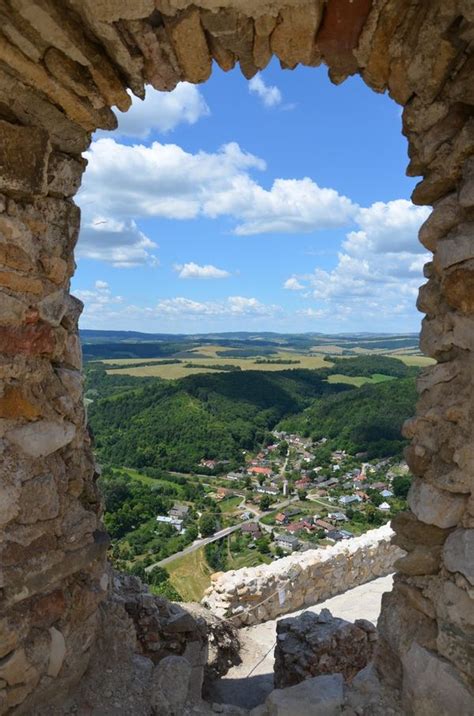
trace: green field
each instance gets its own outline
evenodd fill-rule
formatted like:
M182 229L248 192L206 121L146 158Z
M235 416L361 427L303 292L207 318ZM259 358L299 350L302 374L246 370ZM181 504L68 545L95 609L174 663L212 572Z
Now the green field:
M219 502L219 506L223 513L234 512L239 505L242 501L242 498L238 496L226 498Z
M324 360L322 355L311 355L289 351L280 351L265 357L274 360L278 359L300 361L296 363L287 364L275 363L257 363L255 358L237 358L230 356L219 356L217 352L225 349L222 345L201 346L180 359L184 362L166 365L160 364L160 359L156 359L156 366L151 359L110 359L102 361L105 365L110 364L123 367L111 369L108 373L112 375L128 375L138 377L158 377L164 379L176 379L191 375L206 373L220 373L211 366L217 366L233 365L241 370L276 371L296 369L316 369L332 366L330 362ZM188 362L199 363L199 368L186 366ZM137 366L136 363L147 363L142 366Z
M343 383L359 387L364 384L369 383L371 384L383 382L394 379L390 376L373 373L371 377L357 376L348 376L341 374L334 374L329 376L327 380L330 383Z
M184 601L199 601L202 599L204 592L211 584L210 576L213 571L209 566L206 560L203 547L189 554L172 561L166 565L166 569L170 575L169 580L181 595Z
M408 366L425 367L436 363L435 359L427 356L422 355L400 354L402 353L393 355L393 357L396 357Z

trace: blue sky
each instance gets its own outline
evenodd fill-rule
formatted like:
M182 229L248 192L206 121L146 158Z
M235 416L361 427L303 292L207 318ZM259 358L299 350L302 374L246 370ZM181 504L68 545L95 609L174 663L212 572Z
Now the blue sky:
M248 83L238 69L225 74L216 67L208 83L197 87L181 83L173 93L158 93L149 87L145 101L135 100L131 111L119 117L118 131L97 133L87 155L89 164L78 199L82 212L82 229L77 248L77 268L72 291L86 303L81 327L173 332L252 330L345 332L350 331L417 331L420 318L415 309L416 289L422 282L421 267L428 257L415 236L428 211L408 202L415 181L406 177L407 152L399 108L386 96L370 91L357 76L337 87L331 84L324 68L302 68L283 72L276 61Z

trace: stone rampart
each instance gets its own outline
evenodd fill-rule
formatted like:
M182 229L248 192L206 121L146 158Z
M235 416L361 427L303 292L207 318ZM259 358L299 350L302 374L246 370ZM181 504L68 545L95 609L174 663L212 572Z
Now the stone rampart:
M247 626L266 621L302 608L311 606L361 584L394 571L394 562L404 554L401 549L391 544L392 530L388 524L356 538L342 542L325 549L317 549L283 558L272 564L215 574L212 583L202 602L216 615L231 617L236 626Z

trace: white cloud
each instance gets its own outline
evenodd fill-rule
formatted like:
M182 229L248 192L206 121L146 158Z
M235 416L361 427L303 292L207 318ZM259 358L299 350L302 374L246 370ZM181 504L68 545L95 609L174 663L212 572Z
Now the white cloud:
M304 285L294 277L292 277L287 279L284 283L283 287L288 290L291 290L296 291L304 289Z
M112 310L116 310L117 306L123 304L124 300L122 296L115 296L113 295L107 282L100 280L96 280L93 290L75 290L73 294L84 303L84 310L83 314L86 319L93 318L107 314Z
M172 316L227 317L232 317L273 316L281 312L280 306L263 304L255 298L250 298L239 296L231 296L219 301L196 301L181 297L161 300L155 307L155 313L159 316L168 317Z
M157 265L159 261L153 251L157 248L157 244L149 239L144 233L140 231L134 221L130 219L122 221L98 215L90 216L89 212L84 211L80 238L76 250L77 257L104 261L118 268L127 268L146 264Z
M194 85L183 82L178 84L172 92L160 92L149 86L146 91L146 96L144 100L134 97L131 108L125 113L117 111L118 127L116 133L122 136L133 137L143 140L148 138L154 130L165 133L171 131L180 123L195 124L200 118L210 115L210 110L198 88Z
M360 209L356 217L359 230L348 233L335 267L330 270L317 267L309 274L291 276L285 283L283 287L301 291L303 297L314 299L317 307L306 309L306 316L321 317L320 311L329 310L332 320L361 319L388 320L395 314L410 317L413 313L418 288L422 280L421 268L430 257L417 240L418 229L430 212L427 207L416 207L406 200L395 200L387 203L378 202L367 208Z
M312 179L276 179L268 190L250 176L251 170L265 170L264 160L242 150L236 142L226 144L214 153L199 152L192 154L173 144L154 143L149 147L142 145L131 146L120 144L109 137L95 141L86 155L89 162L84 184L79 196L79 202L83 210L83 227L78 247L79 255L111 262L119 267L152 261L154 242L139 230L134 221L151 217L186 220L202 216L209 218L228 216L235 220L234 234L249 235L273 232L299 233L346 225L357 212L357 206L333 189L319 187Z
M184 264L177 264L172 268L177 272L180 279L221 279L229 277L231 274L227 271L216 267L212 265L199 265L193 262L189 262Z
M264 105L269 108L279 105L282 101L282 97L280 89L273 85L267 85L263 79L261 74L257 73L249 82L249 92L258 95Z

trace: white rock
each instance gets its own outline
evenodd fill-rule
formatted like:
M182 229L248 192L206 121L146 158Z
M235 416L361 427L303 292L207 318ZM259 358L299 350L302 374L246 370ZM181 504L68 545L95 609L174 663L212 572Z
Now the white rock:
M66 653L66 646L64 637L62 633L54 627L50 627L49 631L51 639L50 648L50 653L48 669L48 675L52 677L56 677L60 671L64 661Z
M474 529L458 529L449 535L445 543L443 551L443 560L447 569L452 572L461 572L474 586Z
M76 427L71 423L66 421L59 423L47 420L32 422L13 429L8 432L5 437L27 454L34 458L44 457L63 447L72 441L76 432Z
M308 679L292 687L274 690L266 699L265 705L268 716L339 716L344 701L343 686L343 678L341 674L324 675Z
M473 710L473 694L469 692L466 685L461 681L456 670L449 662L414 642L407 653L402 657L403 671L402 698L408 713L418 716L427 716L456 714L456 716L472 716Z
M412 511L420 521L437 526L444 529L455 526L459 523L464 511L466 503L466 498L437 488L423 480L419 479L415 479L412 483L408 496L408 504Z

